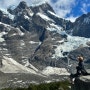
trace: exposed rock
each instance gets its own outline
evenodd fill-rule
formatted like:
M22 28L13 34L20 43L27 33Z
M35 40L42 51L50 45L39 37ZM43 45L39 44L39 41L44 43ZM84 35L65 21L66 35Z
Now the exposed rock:
M73 33L73 35L78 36L90 38L90 28L89 30L90 26L90 13L86 13L88 14L83 14L81 17L77 18L74 24Z
M4 14L3 11L0 10L0 22L2 22L6 24L11 24L12 22L12 21L7 14Z
M20 2L18 6L14 9L10 8L10 7L7 9L9 13L13 14L14 15L19 15L23 13L24 15L25 13L28 14L30 12L32 12L30 8L27 6L26 2L22 1L23 2Z
M34 7L30 7L32 11L36 14L37 12L46 13L47 13L48 10L52 11L53 12L54 12L53 8L47 3Z
M69 58L73 60L77 60L77 58L80 54L81 55L84 57L84 62L90 62L90 56L89 58L90 54L90 47L79 47L81 48L77 48L77 49L70 52L69 57Z
M74 84L72 85L72 89L70 90L90 90L90 75L86 76L82 76L78 78L76 78Z
M89 46L90 46L90 42L85 43Z

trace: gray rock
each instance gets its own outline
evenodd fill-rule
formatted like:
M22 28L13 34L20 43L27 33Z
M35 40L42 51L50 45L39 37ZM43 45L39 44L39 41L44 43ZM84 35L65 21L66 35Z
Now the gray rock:
M13 22L12 21L9 17L8 14L4 14L3 11L0 10L0 22L2 22L6 24L10 24L9 25Z
M78 18L76 20L74 24L73 31L73 35L78 36L89 38L90 38L90 29L89 31L90 25L90 20L89 16L90 18L90 13L86 13L88 14L84 14Z
M90 75L86 76L82 76L78 78L76 78L74 84L72 85L72 89L70 90L90 90Z
M77 49L70 52L69 57L71 60L76 60L77 62L77 59L78 55L82 55L84 58L84 62L90 62L90 56L89 58L90 54L90 47L79 47L81 48L77 48Z

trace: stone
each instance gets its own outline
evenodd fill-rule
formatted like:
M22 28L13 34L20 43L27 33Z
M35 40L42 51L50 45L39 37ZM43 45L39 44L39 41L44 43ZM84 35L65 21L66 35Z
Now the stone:
M72 89L70 90L90 90L90 75L86 76L82 76L78 78L75 78L74 84L72 85Z

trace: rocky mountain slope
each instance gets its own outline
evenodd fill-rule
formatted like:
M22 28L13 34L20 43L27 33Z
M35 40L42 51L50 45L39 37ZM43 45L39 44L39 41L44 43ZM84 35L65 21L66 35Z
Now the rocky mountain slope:
M90 13L86 13L88 14L83 14L81 17L77 18L74 24L73 31L73 35L78 36L89 38L90 38Z
M1 41L2 48L0 49L6 48L9 55L8 56L13 58L15 60L21 64L26 65L26 64L28 61L34 63L34 65L39 65L36 67L40 66L41 67L44 63L46 67L51 61L54 53L55 53L54 49L57 48L54 46L60 43L58 41L63 39L64 37L66 40L67 35L66 35L64 30L67 24L70 23L70 22L60 18L55 15L54 11L50 5L46 3L42 5L35 7L29 7L25 2L21 2L15 9L9 8L8 9L9 13L15 18L11 19L9 19L11 18L1 11L2 13L0 27L1 33L3 33L3 34L1 38L4 41ZM3 18L8 18L8 20L5 20L4 22ZM42 65L41 66L36 63L42 63ZM4 42L7 45L3 46ZM3 55L4 57L4 54L5 53L1 52ZM8 22L5 22L6 21Z
M80 17L73 23L67 20L63 19L56 15L52 7L47 3L37 6L27 6L26 2L22 1L17 7L10 6L7 10L8 11L4 11L0 10L0 71L7 74L8 73L25 73L33 75L39 77L43 77L53 75L69 75L69 74L66 69L70 66L73 65L73 69L76 65L76 57L80 54L82 54L85 58L85 62L90 63L90 59L89 55L90 49L90 44L89 26L89 21L86 19L84 18L88 18L89 16L89 14ZM83 18L84 22L85 20L85 23L81 24ZM81 31L82 29L82 33Z

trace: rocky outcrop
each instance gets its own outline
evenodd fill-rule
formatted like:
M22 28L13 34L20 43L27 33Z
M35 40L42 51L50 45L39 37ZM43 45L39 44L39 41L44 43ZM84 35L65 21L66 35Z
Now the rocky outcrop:
M74 84L72 85L72 89L70 90L90 90L90 75L86 76L82 76L78 78L76 78Z
M84 62L90 62L90 56L89 58L90 54L90 47L86 47L80 46L80 47L70 52L69 57L71 60L77 60L75 59L79 56L77 55L82 55L84 58Z
M30 7L31 9L35 14L39 12L43 13L47 13L48 10L52 11L53 12L54 12L53 8L47 3L34 7L30 6L32 7Z
M6 23L7 24L11 24L12 22L12 21L7 14L4 14L0 9L0 22Z

